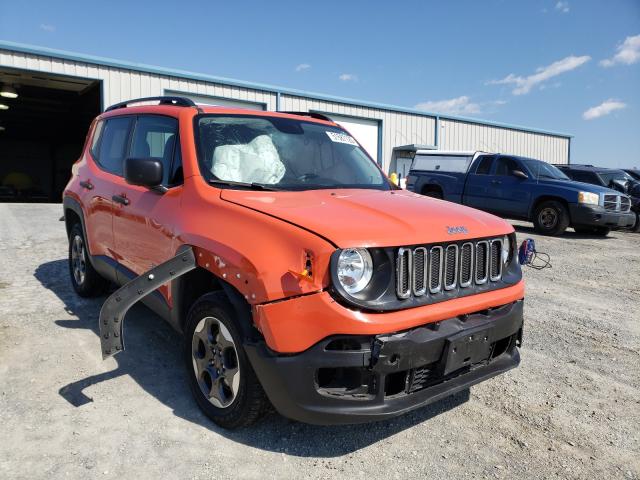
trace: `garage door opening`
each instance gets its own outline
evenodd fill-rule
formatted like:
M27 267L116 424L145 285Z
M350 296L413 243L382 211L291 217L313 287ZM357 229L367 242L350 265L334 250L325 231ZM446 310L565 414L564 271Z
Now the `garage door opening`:
M91 120L101 112L101 92L100 81L13 69L1 68L0 76L0 100L0 118L0 202L61 202L62 192L70 177L72 164L79 158Z

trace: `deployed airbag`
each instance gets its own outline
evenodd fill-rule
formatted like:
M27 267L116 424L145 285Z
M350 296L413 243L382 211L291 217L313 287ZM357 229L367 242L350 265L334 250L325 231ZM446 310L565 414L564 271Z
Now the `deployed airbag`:
M218 146L214 151L211 171L218 179L237 182L253 183L276 184L282 179L285 173L285 165L281 162L278 152L269 135L261 135L254 138L250 143Z

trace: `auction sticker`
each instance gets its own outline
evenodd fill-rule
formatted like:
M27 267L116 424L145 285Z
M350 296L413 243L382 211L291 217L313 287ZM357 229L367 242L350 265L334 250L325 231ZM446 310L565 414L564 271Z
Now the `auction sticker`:
M357 146L358 144L353 137L346 134L328 131L325 132L333 142L339 143L343 143Z

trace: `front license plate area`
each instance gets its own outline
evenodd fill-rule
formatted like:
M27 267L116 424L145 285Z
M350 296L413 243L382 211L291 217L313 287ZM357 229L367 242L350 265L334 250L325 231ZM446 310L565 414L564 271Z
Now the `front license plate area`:
M618 226L626 226L627 224L626 218L622 217L618 219Z
M466 332L447 339L446 344L446 354L444 360L444 374L445 376L462 368L488 359L491 351L491 339L489 333L489 328L472 332Z

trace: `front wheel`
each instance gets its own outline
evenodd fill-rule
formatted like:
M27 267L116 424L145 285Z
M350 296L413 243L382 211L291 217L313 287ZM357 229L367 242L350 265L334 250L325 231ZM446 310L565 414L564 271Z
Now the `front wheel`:
M236 315L234 310L223 293L208 293L196 301L188 314L184 338L184 358L191 390L199 407L210 419L223 428L234 429L250 425L256 421L267 411L269 403L245 353L239 328L234 319Z
M569 213L565 205L557 201L552 200L543 202L535 209L533 222L536 231L544 235L557 236L562 234L569 225L570 221Z
M634 226L633 226L631 230L636 233L640 232L640 212L639 212L637 213L636 214L636 221Z

